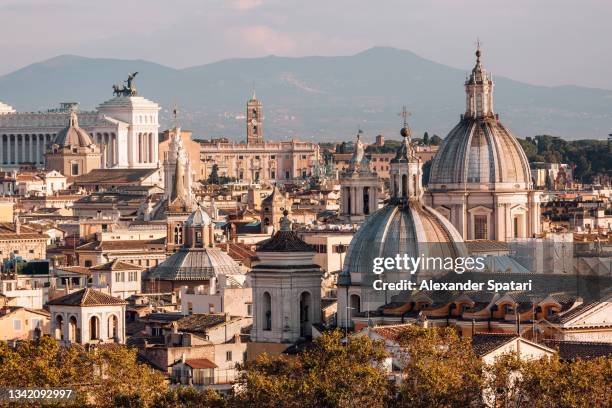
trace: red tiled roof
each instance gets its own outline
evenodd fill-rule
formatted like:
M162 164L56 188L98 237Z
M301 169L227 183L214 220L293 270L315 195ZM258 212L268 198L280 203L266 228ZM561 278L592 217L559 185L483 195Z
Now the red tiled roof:
M124 305L128 303L123 300L89 288L86 288L59 298L54 299L48 302L49 305L81 306L97 306L120 305Z
M399 325L377 326L372 329L375 333L389 341L396 341L397 337L403 330L411 324L401 324Z
M144 269L142 267L121 261L115 258L114 260L106 263L94 266L89 269L99 271L131 271Z

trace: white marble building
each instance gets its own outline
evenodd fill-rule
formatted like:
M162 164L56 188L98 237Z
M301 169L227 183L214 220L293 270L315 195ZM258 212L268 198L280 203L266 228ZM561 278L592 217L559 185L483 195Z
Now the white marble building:
M158 104L141 96L117 96L99 105L96 111L79 112L79 125L90 135L102 152L102 168L153 168L158 167L159 156L158 151L158 134L159 128L158 113L160 108ZM31 112L25 113L17 112L11 107L0 102L0 168L13 168L25 164L32 164L38 167L44 167L44 156L46 145L53 142L58 132L65 128L69 121L70 111L76 108L76 104L62 104L61 109L44 112Z

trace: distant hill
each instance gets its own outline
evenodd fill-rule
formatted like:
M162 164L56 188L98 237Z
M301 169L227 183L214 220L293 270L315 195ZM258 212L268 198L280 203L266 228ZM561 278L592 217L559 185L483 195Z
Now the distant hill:
M0 101L10 104L20 111L45 110L66 101L79 101L83 109L90 109L113 96L111 86L122 81L131 71L140 71L135 81L140 94L161 104L164 124L169 124L169 112L174 104L179 105L181 125L194 131L196 137L206 138L223 136L237 140L244 139L244 109L254 84L259 99L264 103L265 122L264 129L266 138L326 141L352 138L359 128L364 130L366 140L372 140L376 134L383 133L389 138L399 138L398 131L402 123L397 114L404 103L412 113L410 122L417 135L425 131L443 136L455 125L464 109L464 82L466 71L429 61L409 51L383 47L375 47L352 56L287 58L272 56L249 59L232 59L179 70L142 60L97 59L66 55L30 65L17 71L0 77ZM531 85L495 76L495 109L504 124L520 137L549 133L569 139L584 138L603 139L612 129L612 91L574 86L548 87Z

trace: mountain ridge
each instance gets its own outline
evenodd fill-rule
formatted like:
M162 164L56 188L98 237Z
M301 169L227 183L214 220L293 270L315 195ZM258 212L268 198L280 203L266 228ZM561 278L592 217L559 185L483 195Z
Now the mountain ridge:
M397 114L404 104L413 112L410 122L416 134L426 131L444 136L456 123L464 109L464 83L466 70L447 66L421 57L411 51L390 47L376 46L352 55L330 56L234 58L179 69L140 59L92 58L71 54L65 54L31 64L0 77L0 101L13 106L19 111L38 111L52 108L64 101L79 101L83 109L92 109L112 96L112 85L123 81L129 72L140 71L135 83L141 95L160 103L162 124L170 123L170 109L177 103L181 112L180 120L184 128L192 129L196 138L225 137L236 140L244 140L244 124L241 117L254 86L264 105L266 137L275 139L344 140L352 138L359 127L366 132L366 140L372 140L379 132L396 139L401 124ZM575 85L549 86L532 85L501 76L493 76L496 84L494 107L503 123L521 138L545 133L569 138L605 138L612 122L612 91ZM486 53L483 62L486 68Z

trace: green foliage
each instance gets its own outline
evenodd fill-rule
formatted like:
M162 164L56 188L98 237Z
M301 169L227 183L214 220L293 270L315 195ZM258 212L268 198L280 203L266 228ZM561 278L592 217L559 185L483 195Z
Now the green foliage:
M211 185L223 185L232 182L236 181L236 178L223 176L219 176L218 171L218 166L217 164L213 164L211 171L208 178L207 179L206 184Z
M483 388L482 373L482 363L473 353L469 339L459 337L453 328L427 329L416 326L409 326L398 336L397 341L408 353L404 362L404 373L407 375L400 388L396 407L466 407L476 405L481 401Z
M557 137L546 135L539 135L534 138L518 139L530 162L566 163L575 166L574 175L575 179L585 182L592 182L596 176L612 174L612 156L608 148L607 142L602 140L589 140L567 141Z
M163 376L149 367L137 362L136 351L119 345L106 346L88 352L78 344L63 348L55 339L45 336L38 340L20 342L14 350L4 342L0 342L0 387L70 387L76 389L76 399L70 403L63 403L62 406L84 406L88 404L95 407L109 407L115 404L115 399L125 407L147 407L156 395L160 394L166 387Z
M241 407L275 408L322 407L385 407L391 395L386 376L381 367L386 355L383 345L366 337L351 339L347 345L342 343L342 332L336 331L316 339L310 348L295 357L283 356L272 358L262 354L256 361L246 364L239 379L238 392L232 401L232 406Z
M424 132L423 139L423 144L425 145L429 145L430 139L428 132L426 132L428 131Z
M431 138L429 144L430 145L440 146L443 140L443 139L437 135L434 134Z
M384 146L378 146L373 144L367 146L365 151L368 153L393 153L397 151L400 146L402 142L398 140L386 140Z

